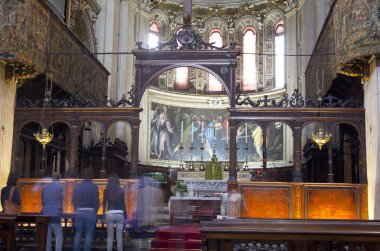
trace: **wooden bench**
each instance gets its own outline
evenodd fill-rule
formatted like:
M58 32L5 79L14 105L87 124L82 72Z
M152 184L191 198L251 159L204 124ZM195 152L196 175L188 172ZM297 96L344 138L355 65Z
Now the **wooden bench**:
M16 250L15 245L15 231L16 217L14 216L6 216L1 215L0 218L0 251L12 251Z
M202 250L217 251L247 250L250 246L258 244L262 247L269 247L263 250L273 249L273 245L279 250L333 250L364 250L371 251L380 250L380 221L352 220L306 220L284 219L226 219L224 220L218 220L201 222Z

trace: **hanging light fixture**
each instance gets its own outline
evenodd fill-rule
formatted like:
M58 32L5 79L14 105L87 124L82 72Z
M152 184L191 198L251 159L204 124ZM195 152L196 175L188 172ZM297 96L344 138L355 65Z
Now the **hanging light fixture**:
M320 151L321 150L322 150L323 145L330 141L332 134L324 130L324 128L318 128L315 133L312 133L312 139L318 146Z
M53 133L49 131L47 127L45 126L50 122L51 124L51 102L50 104L51 99L52 83L53 81L51 76L47 75L46 75L44 99L42 109L40 123L40 127L38 131L37 132L33 134L35 138L38 142L42 144L43 150L44 151L45 151L46 145L52 141L54 137ZM49 118L46 117L48 116ZM43 156L44 158L44 153Z
M318 127L314 133L312 133L312 139L318 146L320 151L321 150L322 150L323 145L329 142L332 136L332 134L327 131L324 127L323 120L323 116L325 115L322 115L322 117ZM319 104L319 108L321 108L323 103L323 99L321 95L322 93L321 87L319 91L319 96L318 100Z

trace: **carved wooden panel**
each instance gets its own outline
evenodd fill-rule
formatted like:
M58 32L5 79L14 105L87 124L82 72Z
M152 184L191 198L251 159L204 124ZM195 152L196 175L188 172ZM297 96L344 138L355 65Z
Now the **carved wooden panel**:
M50 181L50 179L19 179L18 186L20 190L20 194L22 206L22 213L40 213L42 208L41 195L43 187L47 185ZM121 186L124 186L127 215L130 221L134 221L136 218L137 200L136 202L137 194L137 180L120 180ZM71 202L74 189L75 185L81 182L83 180L69 179L64 179L60 181L64 188L64 213L69 214L75 213ZM99 193L100 206L98 214L102 214L102 206L104 190L106 188L107 180L98 179L93 182L98 185Z
M307 219L337 219L341 220L364 219L368 219L367 185L361 184L308 183L268 182L238 182L238 190L242 193L241 213L241 217L246 218L284 218Z
M330 187L317 186L319 187L306 187L305 190L306 202L305 206L306 216L309 219L359 219L357 199L358 195L356 189L348 187L336 188Z
M243 200L242 201L241 216L251 218L291 218L292 192L292 186L281 186L271 185L268 183L267 185L245 186L241 186L241 191Z

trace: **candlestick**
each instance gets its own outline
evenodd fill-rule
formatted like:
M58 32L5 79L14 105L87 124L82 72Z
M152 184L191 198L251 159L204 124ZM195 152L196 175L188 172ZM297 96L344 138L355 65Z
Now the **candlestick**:
M229 124L227 121L226 135L226 144L228 144L229 136Z
M181 121L181 142L183 142L183 121Z
M203 138L204 140L204 134L203 121L201 121L201 143L205 143L204 142Z
M193 143L193 138L194 134L193 130L194 126L192 121L191 128L191 143Z
M182 171L184 170L184 166L183 155L183 150L184 148L181 141L179 149L180 151L180 161L179 170Z
M190 148L190 164L188 170L190 171L194 171L193 158L193 150L194 148L193 143L191 143Z
M248 143L247 128L247 123L245 123L245 143Z
M205 169L205 165L203 160L203 156L204 146L202 141L200 149L201 151L201 160L200 164L199 171L204 171Z

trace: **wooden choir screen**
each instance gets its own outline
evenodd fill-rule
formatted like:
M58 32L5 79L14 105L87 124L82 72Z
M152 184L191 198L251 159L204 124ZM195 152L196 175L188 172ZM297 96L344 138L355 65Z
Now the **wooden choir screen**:
M22 206L22 213L40 213L42 208L41 195L43 187L50 183L52 179L19 179L18 184ZM121 186L124 188L125 194L125 199L127 210L127 214L129 221L136 221L137 199L137 180L129 180L121 179L120 182ZM81 179L63 179L59 182L64 186L64 214L73 214L74 210L71 202L72 200L72 195L76 184L81 182ZM98 214L102 214L102 210L103 192L106 187L107 183L107 179L96 179L92 181L97 185L98 185L99 191L100 208L99 209Z
M284 218L307 219L330 219L349 220L368 219L367 196L367 184L312 183L258 182L238 182L238 189L242 196L241 205L241 218Z

